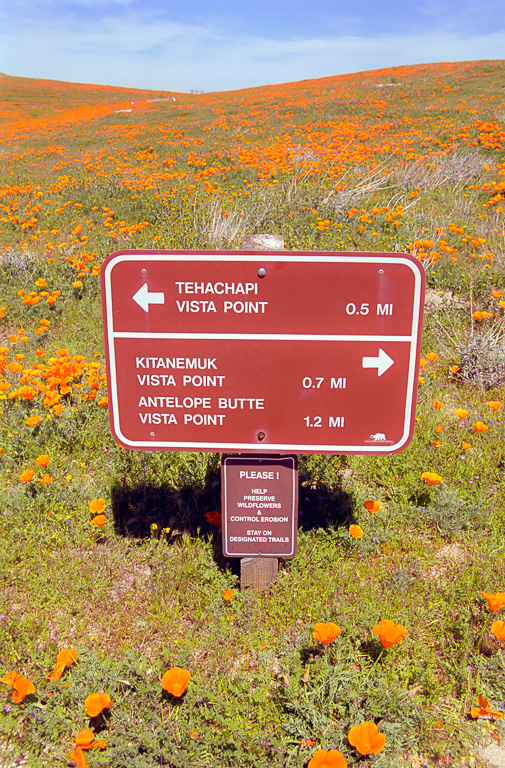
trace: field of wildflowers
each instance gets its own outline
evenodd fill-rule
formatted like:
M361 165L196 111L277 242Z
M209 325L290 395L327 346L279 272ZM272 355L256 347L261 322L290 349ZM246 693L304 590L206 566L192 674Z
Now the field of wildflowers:
M486 766L486 746L505 744L505 404L505 61L482 61L404 67L232 92L195 95L137 91L0 76L0 564L0 765L22 756L30 766L183 766L220 767ZM98 274L104 257L118 249L238 249L245 234L282 234L288 250L400 251L414 254L424 265L428 282L415 438L407 450L391 457L300 456L300 525L297 558L281 563L278 580L266 594L238 591L238 562L225 562L220 549L219 455L129 452L114 444L109 431Z

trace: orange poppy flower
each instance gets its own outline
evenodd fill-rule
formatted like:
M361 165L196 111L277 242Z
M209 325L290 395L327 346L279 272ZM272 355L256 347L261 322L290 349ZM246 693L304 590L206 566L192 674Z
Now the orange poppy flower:
M481 322L486 319L492 316L492 313L488 313L487 311L473 311L472 316L477 322Z
M471 444L467 443L468 442L463 442L462 444L462 448L466 450L471 449Z
M432 362L436 361L439 357L440 356L436 353L431 352L426 354L426 359Z
M336 749L330 749L328 752L323 749L319 749L314 755L308 763L308 768L347 768L347 761L340 751Z
M35 476L35 472L33 470L29 469L23 472L20 476L20 482L24 483L26 482L30 482L33 478Z
M436 485L437 483L443 484L443 478L436 473L430 472L424 472L421 476L424 481L430 486Z
M373 632L375 633L380 637L381 643L384 648L388 648L401 641L408 632L402 625L398 625L390 620L381 620L379 624L373 627Z
M488 401L487 404L492 410L498 410L501 406L502 405L501 401Z
M476 718L490 716L494 717L501 720L504 716L502 712L495 712L491 710L488 700L482 695L477 698L478 707L471 708L470 715L471 713L472 718Z
M86 768L87 763L82 750L94 748L106 748L106 742L101 740L95 741L95 735L90 729L82 729L77 735L75 741L75 746L69 756L69 758L75 762L79 768Z
M103 514L98 514L93 517L91 521L93 525L100 527L101 527L105 524L107 519L105 515Z
M455 413L458 417L460 419L466 418L466 415L467 417L469 413L470 412L464 409L456 409Z
M206 518L209 523L216 526L220 526L221 524L221 512L220 512L216 510L213 510L206 513Z
M231 601L229 600L233 599L233 593L231 589L226 589L222 594L222 598L226 601Z
M105 501L102 497L91 501L89 505L89 510L91 514L103 514L105 507Z
M439 401L435 400L433 402L433 406L435 409L439 409L443 407L443 403Z
M52 390L46 390L44 401L44 407L49 408L56 405L60 399L60 393Z
M379 732L378 727L373 722L363 722L359 726L355 726L349 731L348 738L351 745L362 755L368 755L372 753L377 754L381 752L385 745L386 739L385 735Z
M332 622L326 623L316 623L313 627L314 632L313 635L313 639L317 640L324 645L328 645L337 637L341 634L341 628L336 624Z
M42 467L46 467L50 461L50 459L49 455L41 455L36 458L36 462L37 466Z
M349 528L349 532L352 537L355 538L361 538L364 534L364 532L362 528L358 525L351 525Z
M378 501L374 500L364 501L364 507L372 514L376 513L377 512L381 509L381 503Z
M473 426L475 430L477 433L481 433L489 429L489 428L486 424L481 421L477 421Z
M26 400L32 400L37 394L37 390L27 385L24 385L18 389L18 396L19 396Z
M499 610L505 606L505 592L489 593L481 591L481 595L487 600L489 609L491 612L495 612Z
M91 717L97 717L103 710L111 707L113 703L109 695L103 692L90 694L85 700L84 707L87 714Z
M31 682L31 681L23 677L15 671L11 671L4 677L0 678L0 681L6 683L14 688L11 698L16 703L21 703L27 695L35 692L35 687Z
M162 688L175 697L179 697L184 694L192 675L186 670L178 667L166 671L162 678Z
M41 477L37 479L37 483L40 484L48 484L52 482L53 480L52 476L47 473L45 473Z
M41 419L38 415L34 414L33 415L29 417L25 420L25 424L29 426L34 426L38 424L41 420Z
M66 667L74 663L78 657L77 651L73 649L64 649L58 653L55 666L53 672L49 674L49 679L56 681L60 680L62 674Z
M496 637L501 640L505 641L505 621L497 621L492 624L491 630Z

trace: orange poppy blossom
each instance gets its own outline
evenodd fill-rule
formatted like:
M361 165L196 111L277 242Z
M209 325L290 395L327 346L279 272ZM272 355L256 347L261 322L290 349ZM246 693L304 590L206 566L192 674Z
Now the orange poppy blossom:
M341 634L341 628L336 624L332 622L326 623L316 623L313 627L314 632L313 635L313 639L317 640L324 645L328 645L337 637Z
M362 528L358 525L353 524L349 527L349 531L350 535L354 538L361 538L364 534L364 532Z
M52 673L49 674L49 679L55 681L60 680L62 674L65 669L76 661L78 657L77 651L73 649L64 649L58 653L56 660L56 664Z
M348 737L349 743L362 755L368 755L372 753L377 754L381 752L385 745L386 741L385 735L381 733L375 723L366 721L357 726L352 727L349 732Z
M179 697L184 694L192 675L186 670L179 667L175 667L165 672L162 678L162 688L175 697Z
M426 359L432 362L436 361L439 357L440 356L436 353L430 352L425 355Z
M388 648L401 641L408 632L402 625L396 624L392 620L382 620L373 627L373 632L379 636L383 647Z
M44 455L41 455L36 458L36 462L37 466L46 468L50 461L50 457L48 455L42 454Z
M489 609L491 612L495 612L499 610L505 606L505 592L489 593L482 591L479 593L487 600Z
M375 514L376 512L380 511L381 507L381 503L379 501L375 500L369 500L364 502L364 506L371 514Z
M478 707L472 707L470 713L472 718L476 719L475 718L491 716L501 720L504 716L502 712L495 712L491 710L488 700L482 695L479 695L478 700L477 698Z
M97 717L102 711L111 707L113 703L109 695L102 691L102 692L91 694L85 699L84 708L89 717Z
M75 740L75 746L69 755L69 759L73 760L77 764L78 768L86 768L87 763L83 753L83 750L94 748L106 748L106 742L101 740L95 741L95 734L90 729L84 729L79 731Z
M233 594L232 590L228 588L222 593L222 597L225 601L229 601L233 599Z
M20 476L20 482L23 483L30 482L33 478L35 476L35 472L33 470L29 469L23 472Z
M12 686L14 690L11 697L15 703L21 703L27 695L35 692L35 687L31 681L14 671L10 671L6 676L0 678L0 681Z
M481 421L478 421L472 425L477 433L481 433L489 429L489 428L486 424Z
M105 507L105 501L102 497L98 499L95 499L90 502L89 506L89 510L91 514L103 514Z
M105 525L107 519L105 514L97 514L92 518L91 523L97 527L101 527Z
M492 313L488 313L487 311L480 310L479 310L472 312L472 316L477 322L481 322L492 316Z
M467 415L468 417L469 411L459 408L457 409L456 409L455 413L458 417L460 419L466 418Z
M330 749L328 752L323 749L318 749L308 764L308 768L347 768L347 761L340 751L336 749Z
M209 511L205 514L206 518L209 523L218 527L221 525L221 512L220 512L216 510L211 510L213 511Z
M500 640L505 641L505 621L495 621L491 627L492 633Z
M430 486L433 486L439 483L442 484L444 482L442 477L436 473L430 472L424 472L421 476L424 481Z
M487 405L493 410L498 410L501 406L502 405L501 401L487 401Z

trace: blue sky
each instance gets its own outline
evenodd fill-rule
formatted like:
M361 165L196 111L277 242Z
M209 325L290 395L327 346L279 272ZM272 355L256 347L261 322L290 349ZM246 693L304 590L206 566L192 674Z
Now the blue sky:
M206 92L243 88L416 63L505 58L505 0L313 0L231 0L2 0L0 7L0 71L10 75L186 92L197 88Z

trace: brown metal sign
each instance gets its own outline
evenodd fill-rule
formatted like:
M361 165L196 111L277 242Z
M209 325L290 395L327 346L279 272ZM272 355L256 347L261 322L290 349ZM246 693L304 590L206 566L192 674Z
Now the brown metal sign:
M389 454L405 449L413 436L425 284L424 267L408 254L303 252L122 251L109 256L102 268L103 315L107 358L110 425L116 441L131 449L270 453Z
M296 456L224 456L221 465L222 513L222 539L224 556L233 557L278 557L289 558L295 556L297 545L298 499L298 477Z

